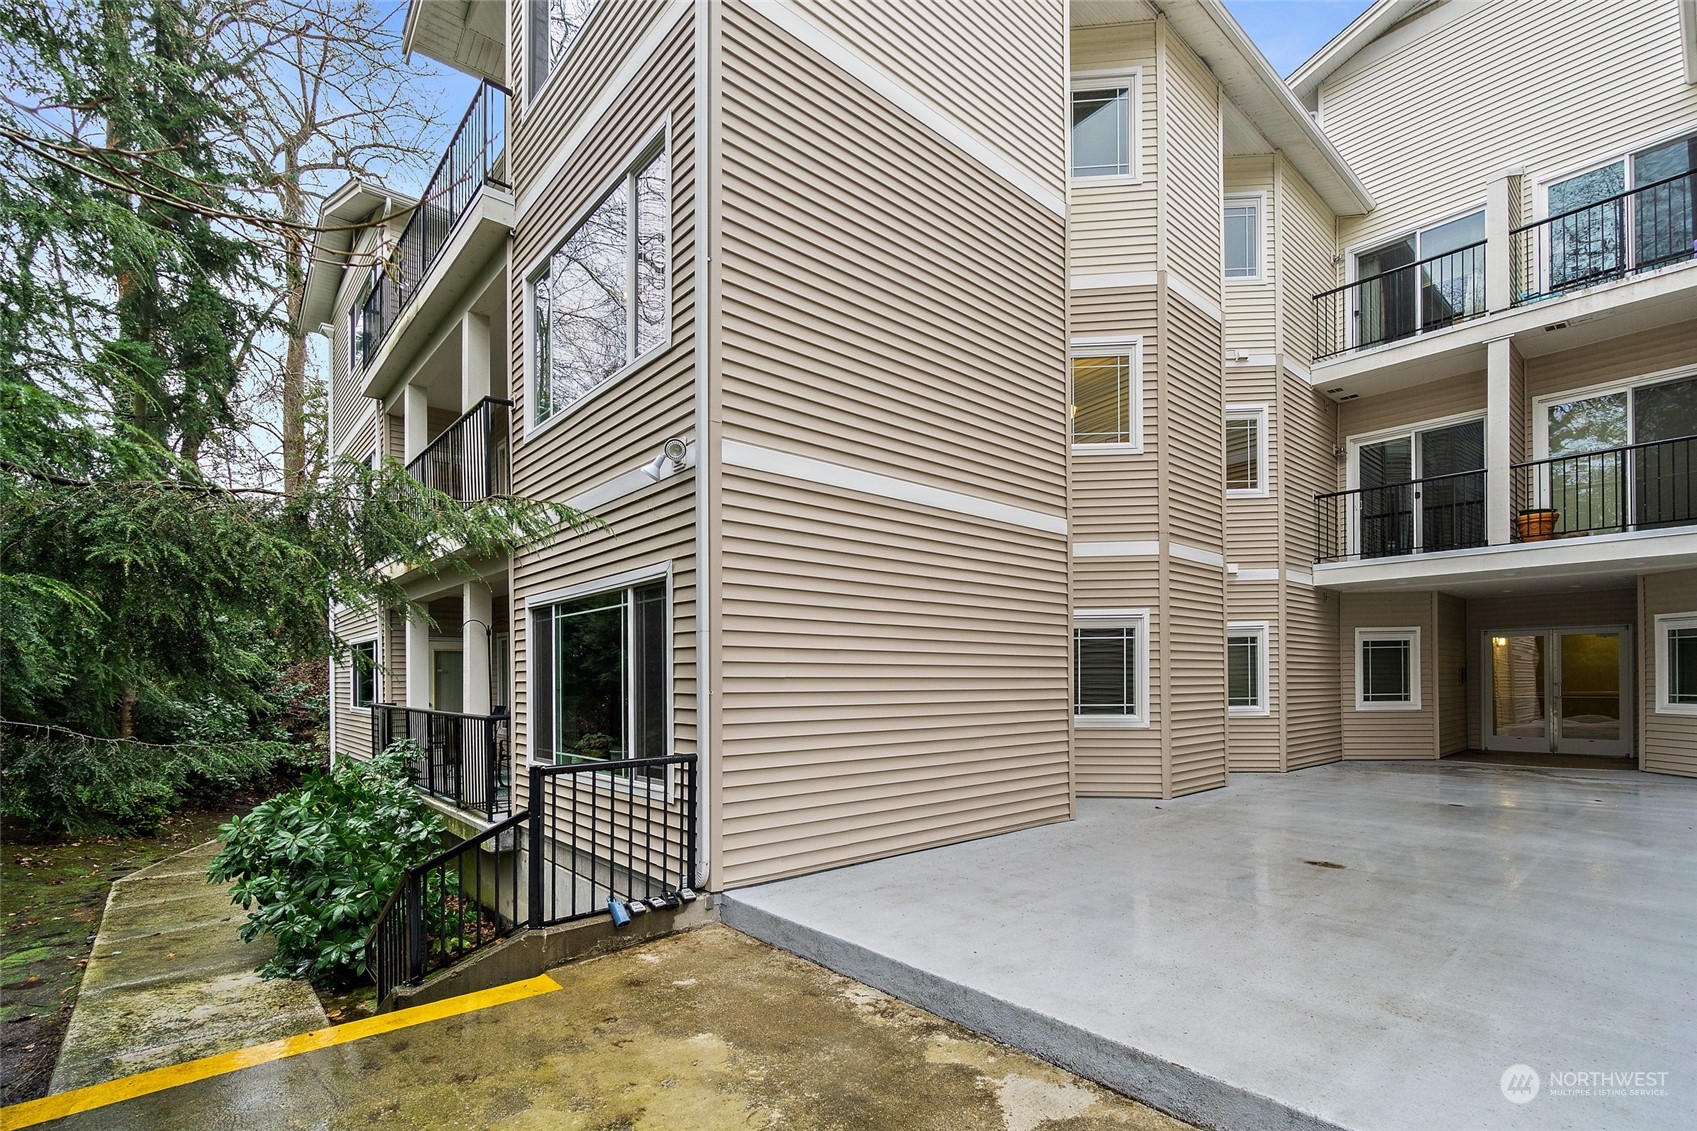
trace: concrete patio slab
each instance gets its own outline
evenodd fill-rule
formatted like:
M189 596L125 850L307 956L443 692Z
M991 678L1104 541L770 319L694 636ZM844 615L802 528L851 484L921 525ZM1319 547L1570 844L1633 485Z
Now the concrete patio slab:
M1697 1118L1697 782L1624 771L1549 770L1390 762L1342 764L1279 776L1234 775L1230 788L1174 801L1080 801L1078 820L732 892L722 903L726 923L1197 1123L1229 1129L1334 1128L1368 1131L1621 1128L1687 1130ZM1517 1064L1535 1069L1542 1093L1527 1103L1510 1102L1504 1072ZM1658 1073L1626 1080L1550 1073Z

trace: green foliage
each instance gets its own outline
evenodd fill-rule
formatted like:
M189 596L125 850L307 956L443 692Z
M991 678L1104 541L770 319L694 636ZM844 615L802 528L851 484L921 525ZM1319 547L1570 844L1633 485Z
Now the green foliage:
M306 978L326 986L346 985L364 972L364 942L382 907L400 881L407 866L428 856L440 842L443 826L412 787L409 766L421 753L415 743L397 742L368 763L342 759L329 773L313 773L298 789L269 800L221 830L224 845L208 872L213 882L235 881L232 899L250 913L241 930L244 941L271 934L277 945L277 956L260 970L265 976Z

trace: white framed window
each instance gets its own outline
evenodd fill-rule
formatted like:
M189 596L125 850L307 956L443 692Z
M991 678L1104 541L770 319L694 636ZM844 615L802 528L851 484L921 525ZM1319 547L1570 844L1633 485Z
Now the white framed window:
M1142 406L1141 337L1073 339L1070 359L1071 391L1069 410L1074 451L1132 453L1142 451Z
M378 700L377 687L378 666L377 661L377 643L375 639L354 642L350 645L349 664L349 707L355 709L368 709Z
M549 77L559 69L596 5L597 0L526 0L528 72L528 96L533 100L544 87Z
M1258 283L1263 281L1262 255L1264 244L1262 221L1263 201L1259 194L1247 195L1229 195L1224 198L1223 219L1223 270L1225 281L1240 283Z
M1071 82L1071 175L1073 179L1095 183L1133 183L1140 178L1138 114L1140 71L1128 71L1075 73Z
M1677 614L1657 615L1654 621L1655 653L1656 713L1661 714L1689 715L1697 716L1697 612Z
M1421 709L1420 629L1416 627L1359 629L1355 630L1356 711L1415 711Z
M528 277L529 302L532 426L540 425L572 408L667 345L671 337L670 257L672 225L668 143L664 133L645 147L561 242Z
M1267 407L1263 405L1249 406L1227 406L1225 423L1225 478L1226 492L1229 497L1264 497L1269 495L1267 457Z
M602 580L595 588L578 586L558 594L542 595L528 602L530 637L527 675L531 690L528 701L532 765L664 757L670 753L672 724L670 595L668 569L661 567ZM662 766L637 773L634 779L656 789L669 783L670 774Z
M1265 716L1269 714L1268 677L1268 622L1243 622L1227 624L1227 691L1228 713L1233 716Z
M1074 615L1074 721L1081 726L1147 727L1147 707L1149 614L1147 609L1078 609Z

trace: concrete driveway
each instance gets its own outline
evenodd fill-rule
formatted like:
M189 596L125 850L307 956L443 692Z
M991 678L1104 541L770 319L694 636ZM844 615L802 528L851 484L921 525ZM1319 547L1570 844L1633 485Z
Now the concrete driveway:
M1620 1129L1686 1131L1697 1122L1697 782L1637 773L1384 762L1334 765L1282 776L1234 775L1229 788L1174 801L1081 801L1075 821L733 892L725 902L725 922L1193 1121L1227 1129L1344 1127L1361 1131Z

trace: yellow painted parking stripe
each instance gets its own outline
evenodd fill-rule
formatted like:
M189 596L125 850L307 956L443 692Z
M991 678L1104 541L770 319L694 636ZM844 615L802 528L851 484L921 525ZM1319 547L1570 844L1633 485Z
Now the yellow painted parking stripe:
M556 991L562 987L544 974L530 979L252 1046L0 1108L0 1131L25 1128L223 1074L402 1029Z

